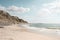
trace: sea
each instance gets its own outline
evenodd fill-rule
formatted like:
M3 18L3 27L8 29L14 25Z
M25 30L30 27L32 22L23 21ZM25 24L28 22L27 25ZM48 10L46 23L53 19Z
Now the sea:
M28 29L28 31L29 31L42 34L46 35L59 36L60 36L60 24L56 24L44 23L31 23L22 25L24 27Z

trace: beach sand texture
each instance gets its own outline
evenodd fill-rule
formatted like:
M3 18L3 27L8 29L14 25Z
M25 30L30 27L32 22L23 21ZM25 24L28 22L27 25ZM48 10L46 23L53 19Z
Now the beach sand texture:
M13 25L11 26L5 26L4 28L0 28L0 40L60 40L59 38L52 37L40 34L36 33L30 32L25 28L19 27L16 26L18 25Z

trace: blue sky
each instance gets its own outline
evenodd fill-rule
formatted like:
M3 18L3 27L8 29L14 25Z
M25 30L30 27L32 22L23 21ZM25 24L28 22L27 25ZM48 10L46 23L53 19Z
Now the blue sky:
M0 9L3 10L7 11L8 12L12 15L17 16L20 18L21 18L29 22L34 23L60 23L59 20L60 22L60 14L59 9L60 11L60 7L59 4L60 6L60 1L58 0L0 0Z

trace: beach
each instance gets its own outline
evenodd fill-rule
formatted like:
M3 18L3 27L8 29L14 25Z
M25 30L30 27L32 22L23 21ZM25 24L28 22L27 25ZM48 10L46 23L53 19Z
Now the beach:
M0 40L60 40L60 38L59 37L51 36L44 35L42 34L29 31L28 30L28 29L21 27L16 26L18 25L12 25L10 26L4 26L4 28L0 28Z

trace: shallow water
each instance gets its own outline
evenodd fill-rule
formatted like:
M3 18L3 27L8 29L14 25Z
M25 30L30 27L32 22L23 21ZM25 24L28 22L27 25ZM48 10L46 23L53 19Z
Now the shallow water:
M28 31L29 31L42 34L51 36L55 36L60 37L60 29L55 26L56 27L49 28L51 27L47 28L45 27L47 26L43 27L39 27L35 26L34 28L34 26L30 26L30 25L25 24L21 26L24 27L28 29Z

